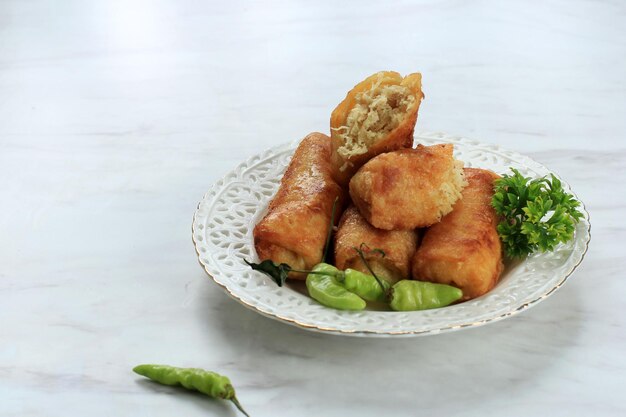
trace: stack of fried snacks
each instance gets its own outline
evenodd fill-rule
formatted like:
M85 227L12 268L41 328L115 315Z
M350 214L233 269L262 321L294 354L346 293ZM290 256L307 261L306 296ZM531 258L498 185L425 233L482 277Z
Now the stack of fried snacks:
M326 238L333 234L330 226L334 200L338 201L333 222L340 218L334 241L335 266L341 270L351 268L367 274L372 270L375 274L392 282L410 278L455 286L463 290L463 299L468 300L484 294L495 286L503 269L500 239L496 227L499 220L491 206L494 180L499 177L491 171L471 168L463 169L463 163L453 157L453 144L412 147L414 127L422 98L421 73L416 73L403 77L398 72L384 71L373 75L356 85L333 111L331 117L331 137L315 132L304 138L295 152L266 215L254 228L254 242L259 259L288 264L293 269L309 270L322 261ZM290 272L289 278L304 279L307 274ZM361 249L369 268L365 265L355 247ZM341 208L351 201L350 205L341 216ZM418 236L423 233L424 237L418 248Z

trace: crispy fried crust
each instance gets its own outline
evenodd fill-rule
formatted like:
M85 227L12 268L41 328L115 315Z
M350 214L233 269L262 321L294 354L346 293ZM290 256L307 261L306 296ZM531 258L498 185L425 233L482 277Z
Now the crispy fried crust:
M277 263L286 263L297 269L310 269L320 262L327 234L334 200L339 197L335 217L340 218L344 195L341 187L332 179L330 171L330 137L320 133L312 133L304 138L296 150L282 179L280 187L276 195L269 205L267 214L256 226L253 233L256 251L261 260L270 259ZM289 278L304 279L304 274L291 273Z
M375 227L386 230L410 229L429 226L439 221L441 217L452 210L453 205L460 196L460 192L464 184L460 163L452 157L453 145L445 144L426 147L419 145L417 149L406 149L379 155L368 162L354 175L349 186L350 196L362 215Z
M399 73L391 71L384 71L370 76L358 84L348 92L346 97L332 112L330 121L332 150L331 151L331 164L333 176L340 185L347 186L354 173L365 163L376 155L404 148L411 148L413 144L413 135L420 104L424 96L421 87L421 73L413 73L403 78ZM394 129L368 149L366 153L345 158L336 151L345 143L336 130L342 126L345 126L348 115L355 106L357 94L368 90L380 80L380 85L400 85L408 87L415 94L415 103L409 107L403 121Z
M457 202L452 212L444 217L441 222L434 225L427 230L422 242L413 259L413 278L415 279L457 286L463 291L463 300L471 299L484 294L495 286L503 269L500 240L496 230L498 218L491 204L493 193L493 181L499 176L488 170L465 168L465 177L469 183L462 193L462 199Z
M413 230L387 231L374 228L363 218L354 206L350 206L344 213L341 218L335 240L335 265L340 269L352 268L365 273L370 273L360 259L353 247L359 247L363 242L371 249L379 248L385 252L384 258L378 253L366 253L365 258L376 274L384 277L392 281L409 278L411 272L410 263L417 246L417 232Z

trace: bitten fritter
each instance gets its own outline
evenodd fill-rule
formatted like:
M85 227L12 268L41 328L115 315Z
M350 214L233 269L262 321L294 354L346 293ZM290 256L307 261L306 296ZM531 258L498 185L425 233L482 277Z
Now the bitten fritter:
M335 211L335 219L340 218L344 195L343 189L332 179L330 171L330 137L320 133L313 133L304 138L296 150L282 179L279 190L269 205L267 214L256 226L253 233L256 251L261 260L270 259L276 263L286 263L296 269L310 269L322 260L323 251L327 235L334 201L339 198ZM305 279L307 275L291 272L289 278Z
M387 230L410 229L429 226L435 223L452 210L454 203L460 198L462 188L466 185L463 175L463 163L454 159L452 143L425 147L420 145L415 149L407 149L378 155L367 163L353 176L349 186L350 196L360 212L374 227Z
M385 71L374 74L355 86L346 97L333 111L330 122L332 143L331 161L333 176L340 185L347 186L354 173L366 162L378 154L405 148L411 148L413 143L413 133L420 104L424 96L421 89L421 73L416 73L403 77L398 72Z
M452 285L463 290L463 299L467 300L483 295L495 286L503 269L500 239L496 229L499 220L491 205L494 181L499 176L488 170L465 168L465 177L468 183L462 193L462 198L456 203L452 212L444 217L441 222L430 227L426 232L420 246L413 259L413 278L419 280Z
M369 274L368 270L359 257L357 253L353 248L358 247L363 243L370 249L381 249L385 254L384 258L379 252L365 251L365 258L372 269L377 275L385 278L391 282L409 278L411 273L411 261L417 247L417 232L413 230L406 230L388 231L374 228L363 218L354 206L350 206L345 211L339 223L335 241L335 265L340 269L351 268Z

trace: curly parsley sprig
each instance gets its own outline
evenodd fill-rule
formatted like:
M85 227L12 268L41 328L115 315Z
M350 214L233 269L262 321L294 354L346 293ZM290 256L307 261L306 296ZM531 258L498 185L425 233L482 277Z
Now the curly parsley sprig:
M495 210L502 218L497 230L503 243L505 252L510 258L520 258L538 250L544 252L553 250L557 244L566 242L573 238L576 223L582 218L582 213L578 210L579 202L570 194L563 190L561 183L554 175L537 179L526 178L516 169L510 168L514 175L506 175L495 181L494 193L492 204Z

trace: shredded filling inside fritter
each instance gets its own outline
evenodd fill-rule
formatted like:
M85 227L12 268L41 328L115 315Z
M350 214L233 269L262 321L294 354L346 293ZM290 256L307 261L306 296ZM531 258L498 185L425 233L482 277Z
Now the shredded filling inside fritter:
M366 153L371 146L384 137L401 123L407 111L416 101L415 94L408 88L401 85L387 85L381 86L382 77L373 85L369 91L358 93L355 98L357 102L346 118L346 125L335 129L345 144L337 149L338 154L347 160L352 156ZM345 165L342 170L346 169Z
M463 171L464 164L462 161L454 160L453 169L447 171L441 184L440 193L441 197L439 207L441 217L452 211L455 202L461 198L461 193L463 189L467 184Z

